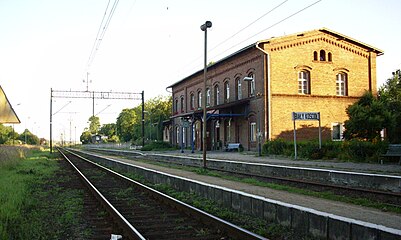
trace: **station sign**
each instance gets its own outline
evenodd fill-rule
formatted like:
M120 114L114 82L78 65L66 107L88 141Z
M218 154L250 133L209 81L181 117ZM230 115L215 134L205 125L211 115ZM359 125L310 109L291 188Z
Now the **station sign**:
M292 119L293 121L300 120L320 120L320 112L292 112Z

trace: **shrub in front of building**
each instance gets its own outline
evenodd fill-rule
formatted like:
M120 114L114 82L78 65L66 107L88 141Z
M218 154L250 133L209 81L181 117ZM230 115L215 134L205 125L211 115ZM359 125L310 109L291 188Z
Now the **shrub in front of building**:
M141 148L141 151L153 151L170 150L175 150L178 148L172 147L170 143L161 141L156 141L158 142L152 142L148 144Z
M322 159L332 160L334 159L346 161L365 162L378 162L382 154L386 151L388 144L387 142L371 142L358 140L343 141L326 141L322 143L322 148L319 149L318 141L303 141L297 142L297 152L298 158L311 160ZM288 141L281 139L275 139L277 140L267 141L263 146L263 154L268 155L279 155L291 157L294 157L294 144L292 141Z

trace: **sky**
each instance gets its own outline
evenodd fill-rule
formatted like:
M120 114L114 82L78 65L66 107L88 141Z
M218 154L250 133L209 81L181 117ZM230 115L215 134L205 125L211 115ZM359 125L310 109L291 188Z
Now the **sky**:
M377 71L378 87L382 85L396 69L401 69L401 32L399 28L401 21L401 1L397 0L195 0L119 0L111 20L101 41L95 40L108 4L112 5L115 0L0 0L0 84L21 121L14 129L20 133L26 128L40 137L49 139L50 99L51 89L56 90L95 91L145 93L145 100L161 95L171 95L166 87L203 68L204 35L199 26L209 19L213 25L208 31L208 62L217 61L257 41L325 27L382 50L385 54L377 58ZM70 99L58 98L53 100L53 139L58 142L62 137L67 141L78 141L92 114L92 101L87 99ZM139 105L141 101L129 100L96 100L94 113L100 118L101 124L115 122L118 115L124 108L131 108ZM89 61L94 42L100 42L93 58Z

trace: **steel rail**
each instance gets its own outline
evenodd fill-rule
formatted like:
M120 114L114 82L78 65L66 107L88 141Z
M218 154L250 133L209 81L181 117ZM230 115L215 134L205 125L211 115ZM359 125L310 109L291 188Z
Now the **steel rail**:
M386 191L375 190L373 189L353 187L334 184L322 183L315 181L302 180L297 178L288 178L284 177L266 176L257 174L242 172L233 171L210 167L208 166L206 169L237 175L249 177L254 177L264 179L269 179L286 182L297 183L314 186L318 187L322 187L347 191L357 193L374 194L389 197L401 198L401 193ZM166 162L170 164L176 164L174 163L162 160L157 160L155 161ZM114 150L111 152L119 152L123 153L126 151L119 151ZM389 204L390 205L401 207L401 205ZM223 159L218 161L224 161ZM145 157L150 157L148 156L142 156ZM102 150L106 152L108 151Z
M206 225L223 230L228 234L235 239L240 239L259 240L263 239L268 240L265 238L249 231L233 224L192 206L151 188L143 184L133 180L119 173L109 169L99 164L95 163L88 159L83 157L76 153L69 150L65 149L69 153L86 161L106 171L115 175L131 184L135 184L138 188L155 198L169 205L182 212L184 212L191 216L199 220ZM99 156L92 156L99 158Z
M122 228L124 232L124 239L128 238L134 240L146 240L146 238L142 236L140 232L128 222L129 221L123 217L119 212L99 191L84 175L71 161L60 149L58 149L64 158L74 169L78 174L80 178L83 182L85 186L89 189L94 196L101 204L112 217L118 222L118 226Z

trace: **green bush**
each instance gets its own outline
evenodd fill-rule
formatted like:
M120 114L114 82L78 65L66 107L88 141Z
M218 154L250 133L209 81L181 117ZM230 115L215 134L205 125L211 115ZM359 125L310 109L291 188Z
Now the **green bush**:
M374 143L366 141L356 140L333 142L335 141L326 141L322 143L322 148L319 150L319 143L316 141L305 141L297 142L297 156L304 159L337 159L349 161L364 162L377 162L379 159L381 154L385 153L388 146L387 142L376 142ZM291 141L286 141L282 139L277 139L272 141L267 141L262 147L263 154L269 155L270 154L275 155L294 156L294 143Z
M282 139L278 139L271 141L267 141L263 146L262 150L264 154L282 155L286 155L284 153L289 151L284 151L290 148L290 145L291 143Z
M168 142L158 141L156 142L152 142L148 144L141 148L142 151L162 150L168 150L173 148Z
M378 142L374 143L366 141L358 140L354 139L349 141L344 141L342 145L342 150L340 154L339 153L339 158L343 160L362 162L377 162L379 159L381 154L385 153L388 146L388 142Z

